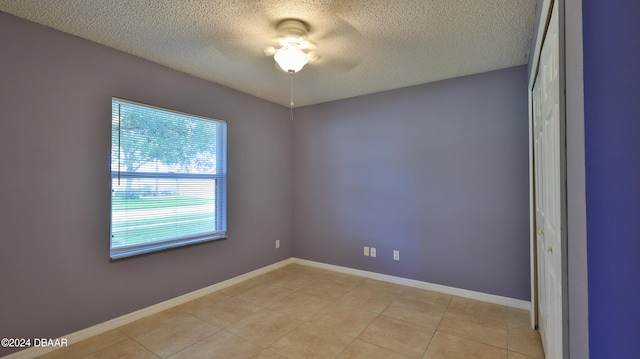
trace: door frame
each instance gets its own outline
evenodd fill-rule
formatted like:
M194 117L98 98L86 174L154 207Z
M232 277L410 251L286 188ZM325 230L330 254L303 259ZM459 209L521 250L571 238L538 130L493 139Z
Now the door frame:
M542 5L538 27L534 29L536 33L535 42L530 70L528 76L528 107L529 121L528 125L529 133L528 141L529 151L529 167L530 229L529 233L530 239L531 308L530 317L532 327L538 329L538 278L537 273L538 267L535 210L535 192L533 128L533 89L538 72L541 52L554 3L558 2L559 59L558 69L559 73L559 93L560 131L559 135L560 143L560 188L561 244L561 263L562 305L562 346L563 358L569 358L568 303L568 258L567 251L568 247L567 222L567 167L566 144L566 87L565 64L565 0L542 0Z

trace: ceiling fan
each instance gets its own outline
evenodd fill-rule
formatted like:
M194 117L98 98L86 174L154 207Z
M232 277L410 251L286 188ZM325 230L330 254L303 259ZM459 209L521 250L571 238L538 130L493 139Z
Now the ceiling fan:
M286 19L279 22L276 27L277 33L277 37L280 48L276 48L272 46L267 47L263 50L266 56L274 56L274 59L282 70L291 74L298 72L308 63L318 60L318 56L315 52L315 44L308 40L308 34L309 26L303 21L296 19Z
M268 46L262 50L266 56L272 56L281 69L291 75L300 71L306 64L314 62L321 58L317 53L317 45L309 39L310 26L305 21L294 18L286 18L276 23L277 47L272 46ZM294 105L293 98L293 77L291 77L291 91L290 106L292 109ZM353 55L350 67L355 67L360 60ZM336 62L332 64L330 60L324 63L335 68L344 65ZM329 43L327 37L318 37L321 41L325 40ZM343 39L342 43L348 43L347 39ZM334 47L334 55L337 55L336 51ZM328 49L327 53L331 53ZM356 31L358 35L361 35Z
M265 55L283 57L287 54L293 57L297 56L299 62L310 65L310 73L324 73L347 72L358 66L362 59L363 51L363 35L355 26L335 13L322 8L310 7L301 7L271 8L258 1L252 1L244 6L234 7L234 21L215 27L215 40L214 45L223 56L234 62L243 62L251 66L266 66ZM299 72L301 68L286 68L285 72L292 70Z
M240 0L240 6L229 3L228 8L222 7L219 11L233 13L233 21L215 25L212 43L222 56L235 63L241 63L250 68L261 68L266 70L268 65L274 68L273 72L264 72L263 80L276 80L281 70L288 74L296 74L301 79L317 79L322 76L340 74L350 71L359 65L363 58L363 35L353 24L342 18L335 8L331 9L306 2L287 2L280 6L276 3L254 0ZM291 97L288 105L293 109L293 76L290 76Z

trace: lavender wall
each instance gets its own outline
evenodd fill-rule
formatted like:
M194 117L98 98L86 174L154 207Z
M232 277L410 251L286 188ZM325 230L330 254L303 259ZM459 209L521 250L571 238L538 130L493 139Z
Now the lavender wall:
M527 82L527 66L513 68L297 109L294 125L294 253L296 257L526 300L530 298L528 221ZM363 257L364 245L377 247L378 258ZM392 250L400 250L400 262L392 261Z
M590 359L613 358L628 359L640 357L640 306L640 164L640 20L640 2L623 0L601 1L583 0L584 57L585 136L588 260Z
M55 337L64 335L290 257L292 253L292 127L287 109L108 48L0 13L0 153L2 157L0 186L3 190L0 212L1 229L0 270L0 337ZM109 262L109 206L110 107L111 95L228 121L228 180L229 239L115 262ZM280 250L273 249L275 239L283 241ZM11 351L0 348L0 357Z

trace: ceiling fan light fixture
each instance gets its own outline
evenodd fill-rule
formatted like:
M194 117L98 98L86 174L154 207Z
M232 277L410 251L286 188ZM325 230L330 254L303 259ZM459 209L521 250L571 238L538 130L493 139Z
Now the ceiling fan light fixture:
M286 72L292 73L299 72L304 66L308 61L308 55L297 46L290 44L285 46L280 49L276 50L274 57L275 60L282 69Z

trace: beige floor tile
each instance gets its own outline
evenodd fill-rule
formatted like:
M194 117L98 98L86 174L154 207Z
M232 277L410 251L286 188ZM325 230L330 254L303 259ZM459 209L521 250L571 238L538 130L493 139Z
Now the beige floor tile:
M299 273L304 272L311 269L316 269L316 268L305 265L293 263L292 264L288 264L278 269L280 270L295 273Z
M267 283L271 280L265 277L258 276L244 281L229 287L223 289L219 291L222 295L223 294L231 296L236 296L248 290L260 285Z
M347 348L345 351L340 354L337 359L407 359L407 357L383 348L379 347L375 345L358 340L354 340Z
M42 356L38 357L40 359L73 359L80 358L115 344L129 339L130 338L119 330L114 329L87 339L76 343L68 343L68 346Z
M284 314L290 314L301 320L307 320L324 308L332 304L332 301L301 292L294 292L289 295L277 301L269 306L269 309L275 310Z
M100 350L94 353L84 357L84 359L159 359L156 355L143 346L131 339L126 339L126 340Z
M262 307L248 302L238 297L231 297L224 295L214 293L176 307L179 309L196 317L220 327L226 328L251 315L261 310Z
M396 296L401 294L407 287L402 285L397 284L378 280L368 279L363 282L363 284L359 286L360 289L371 290L383 294Z
M515 308L509 308L508 311L508 322L527 326L530 326L531 324L530 314L528 310L519 309Z
M350 291L344 296L337 301L337 305L347 306L380 313L386 309L396 298L394 295L384 293L378 290L372 290L359 286Z
M352 288L351 286L346 284L322 280L315 280L310 284L299 291L308 294L314 295L322 298L331 299L336 299L341 297L348 293Z
M287 272L306 275L316 279L323 276L327 275L329 271L327 270L314 267L296 264L291 264L281 268L282 270Z
M280 269L276 269L260 275L253 278L255 279L255 280L260 282L263 284L267 283L271 283L275 280L277 280L281 278L290 276L290 273L283 271Z
M170 309L121 327L120 330L151 351L160 357L165 358L206 337L219 330L219 327L215 326L182 311L174 308Z
M280 276L288 276L294 273L285 269L290 265L287 265L274 270L268 273L274 273L279 275Z
M262 347L268 346L288 333L303 322L290 315L285 315L269 309L265 309L248 317L228 329L229 331Z
M283 356L289 359L324 359L337 357L353 340L353 338L323 329L308 323L304 323L281 339L277 341L269 347L270 350Z
M511 351L508 351L508 355L507 358L510 359L537 359L535 358L530 356L515 352Z
M462 314L475 316L477 317L490 319L494 321L508 322L508 315L509 307L504 306L461 297L453 297L447 311Z
M199 310L209 307L225 299L236 299L226 295L220 294L220 292L215 292L197 298L185 303L176 306L176 308L184 311L188 313L194 313Z
M482 319L485 317L479 317L456 313L448 310L445 314L438 327L438 330L502 348L507 348L507 323L488 319Z
M262 284L246 291L238 295L237 297L258 306L267 307L277 301L287 296L293 292L293 290L286 288L275 286L268 284Z
M526 325L522 325L511 323L509 323L508 330L508 350L513 351L531 356L535 358L544 358L544 354L540 337L539 332Z
M255 358L263 349L247 340L234 335L224 330L222 330L194 344L170 357L170 359L226 359L230 358L239 359L246 359Z
M438 305L434 304L411 301L410 300L398 299L391 303L381 314L407 321L418 325L436 329L445 312L444 308Z
M507 351L504 349L441 332L436 332L422 359L466 359L470 358L479 359L507 359Z
M307 274L312 276L315 279L319 280L323 280L328 277L335 275L337 272L325 269L312 267L308 267L307 270Z
M288 359L270 350L266 349L262 351L255 359Z
M287 288L293 290L298 290L312 283L315 279L312 277L307 275L294 273L285 273L285 274L268 283L271 285Z
M354 308L349 306L328 306L319 312L310 319L309 323L322 327L340 334L344 334L355 338L370 324L376 319L379 313Z
M97 336L45 355L43 359L70 358L147 358L163 357L182 358L255 358L262 359L365 358L370 359L435 358L458 358L543 359L539 335L530 329L528 311L521 310L449 295L302 265L292 264L250 279L243 282Z
M382 315L381 315L357 338L364 341L387 349L411 358L420 358L430 341L434 333L434 330L411 323Z
M330 272L327 275L320 278L322 280L329 281L335 283L343 284L352 288L356 287L362 284L366 281L366 278L358 276L343 273L335 272Z
M410 287L404 287L402 291L399 295L401 298L419 302L432 304L447 308L452 300L453 296L448 294L440 293L433 291L423 289Z

